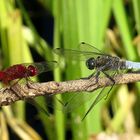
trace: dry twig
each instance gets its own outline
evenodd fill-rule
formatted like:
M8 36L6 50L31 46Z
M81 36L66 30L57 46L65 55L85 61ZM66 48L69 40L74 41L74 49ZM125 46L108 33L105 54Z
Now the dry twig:
M20 100L28 99L29 98L33 98L38 96L47 95L51 95L62 94L66 92L82 92L86 91L90 92L102 87L106 86L110 86L112 85L112 81L106 77L100 78L99 79L97 84L96 81L95 77L91 77L90 79L71 80L70 81L58 82L52 81L44 83L29 83L25 85L21 85L17 84L16 85L12 87L2 88L0 91L0 106L9 105L14 102ZM124 84L129 83L136 82L140 80L140 73L129 73L127 74L122 74L116 75L113 79L115 80L115 84Z

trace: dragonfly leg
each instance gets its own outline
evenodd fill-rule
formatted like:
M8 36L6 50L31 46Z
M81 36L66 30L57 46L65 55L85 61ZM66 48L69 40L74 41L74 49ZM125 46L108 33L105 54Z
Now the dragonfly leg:
M96 82L95 84L98 83L98 78L100 74L100 71L98 71L95 76Z
M89 83L89 87L92 85L90 84L94 85L98 84L98 78L100 74L100 71L97 71L95 74L95 72L90 75L90 76L83 78L80 79L87 80L91 78L95 77L95 83L91 83L91 80Z
M87 111L83 118L82 117L82 121L85 119L88 114L97 103L103 98L104 98L105 94L103 94L103 92L106 87L104 87L97 96L93 102L90 107ZM112 82L113 83L111 87L107 93L106 97L105 98L106 100L107 98L115 83L114 79L111 77L106 73L102 71ZM98 83L98 77L100 73L100 72L101 71L97 72L96 76L97 80Z
M28 77L24 78L26 79L27 85L28 88L37 90L38 89L34 86L33 85L34 82Z
M14 88L18 83L21 79L20 79L18 80L14 83L13 84L9 83L10 87L8 87L2 92L5 92L5 90L9 90L13 91L14 94L20 99L22 99L24 97L21 93L20 95L19 93L16 88L15 90Z
M111 83L112 81L112 85L107 94L105 98L106 100L110 92L115 84L115 80L109 75L105 72L101 71L105 74L103 75L106 75L107 78L110 79ZM116 73L113 75L114 76Z
M97 96L87 111L82 119L82 121L85 119L88 114L92 109L104 96L103 94L102 94L105 88L106 87L104 87Z
M96 74L94 73L93 73L87 77L80 78L80 79L87 80L94 76Z

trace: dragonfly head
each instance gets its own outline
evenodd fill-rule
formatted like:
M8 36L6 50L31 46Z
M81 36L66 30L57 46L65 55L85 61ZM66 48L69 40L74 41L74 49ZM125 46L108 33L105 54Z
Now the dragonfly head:
M31 65L30 64L27 68L28 74L28 76L34 76L38 74L37 68L35 66Z
M89 68L87 69L93 70L95 67L96 63L94 58L92 57L90 58L86 61L86 66Z

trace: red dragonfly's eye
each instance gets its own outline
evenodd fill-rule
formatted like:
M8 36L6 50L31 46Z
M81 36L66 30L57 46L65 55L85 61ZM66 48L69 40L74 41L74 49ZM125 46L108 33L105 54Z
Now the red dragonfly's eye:
M31 65L29 65L27 69L28 69L29 75L29 76L33 76L37 75L37 71L36 67L35 67Z
M1 70L0 75L0 80L3 80L4 74Z

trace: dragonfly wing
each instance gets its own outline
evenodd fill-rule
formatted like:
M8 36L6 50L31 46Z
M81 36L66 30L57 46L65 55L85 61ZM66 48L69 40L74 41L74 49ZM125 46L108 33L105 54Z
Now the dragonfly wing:
M50 114L47 109L48 108L46 108L38 103L36 103L38 102L34 100L36 99L29 98L27 99L25 99L25 101L32 105L42 112L48 116L50 116Z
M112 71L111 70L111 75L110 75L105 72L102 73L110 79L111 82L112 80L112 84L111 87L106 87L106 86L102 88L101 89L99 92L99 93L89 108L82 119L83 121L88 114L98 102L104 98L104 99L108 99L107 98L112 89L115 84L113 80L113 77L118 73L115 71L116 72Z
M64 111L65 113L69 113L75 111L80 108L82 107L82 105L87 103L93 99L94 97L95 96L91 93L84 92L84 93L82 92L80 93L66 93L62 95L62 99L61 100L57 100L57 109Z
M80 50L83 51L89 52L93 52L98 55L104 55L104 53L95 47L87 43L83 42L82 41L79 45Z
M57 67L58 63L55 61L48 61L44 62L41 62L29 64L35 66L37 69L39 73L37 74L44 72L51 71L55 68Z
M78 49L80 50L65 49L61 48L57 48L52 51L60 56L65 56L63 57L67 60L72 60L70 59L75 60L77 60L75 61L80 60L86 60L92 57L96 57L95 58L98 56L105 55L110 56L101 52L101 51L94 47L86 43L83 42L79 44L79 48Z
M113 87L114 85L113 81L111 87L104 87L94 92L87 92L65 93L60 96L62 97L61 99L57 98L57 96L55 95L47 96L47 104L48 108L53 109L51 108L56 108L56 109L64 112L65 113L69 113L73 112L78 111L78 115L79 113L83 113L80 115L84 115L82 114L84 113L79 111L82 110L83 105L87 105L86 104L90 105L89 109L87 111L84 116L82 120L85 119L85 118L88 114L94 107L98 102L104 98L105 100L108 96L108 95ZM113 71L111 76L114 76L115 72L114 74ZM95 96L96 94L94 93L100 93L96 96ZM55 97L55 100L56 98L55 102L53 102Z
M77 111L79 111L78 114L81 113L82 113L81 116L83 116L82 120L86 119L85 118L95 106L98 102L100 102L103 98L105 99L109 96L107 96L113 87L114 86L110 87L104 88L106 87L97 90L97 93L100 93L96 96L95 97L96 93L95 95L96 92L89 92L73 93L67 93L63 94L62 98L61 100L57 100L57 107L55 107L59 110L63 111L65 113L71 113ZM89 109L88 109L84 115L82 114L85 112L80 112L80 109L81 111L84 105L90 105Z
M85 119L88 114L99 101L105 97L105 94L103 92L105 88L106 87L102 88L102 89L97 96L87 111L82 119L83 121Z
M66 49L61 48L57 48L53 50L54 53L62 57L64 57L64 59L69 61L72 60L79 61L79 60L83 61L87 59L86 58L84 54L86 53L83 51L78 50ZM87 53L90 55L86 56L89 58L93 55L92 52Z

